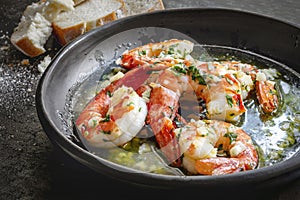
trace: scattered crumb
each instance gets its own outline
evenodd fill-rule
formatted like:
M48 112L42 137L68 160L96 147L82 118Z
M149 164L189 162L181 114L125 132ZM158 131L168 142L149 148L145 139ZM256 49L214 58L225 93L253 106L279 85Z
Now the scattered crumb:
M30 64L29 59L23 59L21 62L22 65L29 65Z
M0 49L1 51L5 51L9 50L9 46L1 46Z
M38 71L41 73L43 73L46 69L50 63L51 62L51 58L48 54L47 57L46 55L42 61L41 59L41 61L38 65Z

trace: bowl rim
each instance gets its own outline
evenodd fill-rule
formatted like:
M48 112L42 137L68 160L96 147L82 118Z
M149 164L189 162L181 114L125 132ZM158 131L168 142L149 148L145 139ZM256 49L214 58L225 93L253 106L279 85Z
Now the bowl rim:
M201 184L210 185L216 185L222 183L227 183L229 179L237 183L241 183L246 179L247 183L252 183L263 182L285 174L289 172L300 170L300 160L299 155L290 158L282 162L277 163L273 165L253 170L245 171L241 173L237 173L215 176L182 176L166 175L141 172L127 167L112 163L95 155L79 146L66 137L66 136L55 124L49 116L44 104L45 94L46 92L45 87L54 70L56 69L58 64L64 57L67 52L79 45L87 38L105 31L112 27L118 26L118 24L128 20L136 19L141 16L150 16L160 14L167 14L181 12L201 12L205 11L212 12L226 12L234 13L262 18L290 26L300 30L299 26L292 23L277 19L266 15L237 9L219 8L171 8L171 9L156 11L149 13L138 14L134 16L125 17L96 28L78 37L71 42L62 47L53 58L47 68L43 73L38 83L35 100L36 100L36 106L38 117L45 132L51 141L52 135L53 133L56 138L55 143L72 157L78 160L82 160L83 163L88 164L89 161L94 162L99 159L104 163L108 162L110 165L114 165L117 167L112 170L118 173L134 173L136 177L148 178L153 180L158 183L162 180L167 181L173 185L170 181L171 180L177 183L175 184L184 183L179 186L188 185L197 185ZM51 133L49 133L49 129L52 129ZM121 168L121 171L115 170ZM140 184L144 184L142 181Z

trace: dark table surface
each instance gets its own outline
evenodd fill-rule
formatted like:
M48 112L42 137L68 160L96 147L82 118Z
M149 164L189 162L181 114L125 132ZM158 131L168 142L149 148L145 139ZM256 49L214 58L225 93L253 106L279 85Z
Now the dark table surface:
M13 30L17 25L26 6L30 4L32 0L1 0L0 9L0 104L0 199L101 199L105 196L113 198L131 199L135 197L141 199L146 196L137 197L138 193L134 187L129 188L116 181L108 179L91 171L55 149L44 132L37 117L35 105L35 90L41 74L37 69L37 64L44 58L45 54L36 58L28 58L14 48L10 43L9 38ZM287 0L283 1L271 0L171 0L164 0L166 9L182 7L198 7L229 8L253 12L276 18L293 24L300 27L300 0ZM286 185L266 191L265 195L255 195L256 199L261 198L275 200L293 200L300 199L300 179ZM59 48L56 42L53 38L47 44L48 50L46 54L53 57ZM226 198L247 199L248 197L237 192L233 194L221 194ZM168 198L157 192L155 193L147 193L146 197L157 199ZM200 192L196 198L205 197ZM179 198L185 198L184 193ZM187 193L186 198L192 198Z

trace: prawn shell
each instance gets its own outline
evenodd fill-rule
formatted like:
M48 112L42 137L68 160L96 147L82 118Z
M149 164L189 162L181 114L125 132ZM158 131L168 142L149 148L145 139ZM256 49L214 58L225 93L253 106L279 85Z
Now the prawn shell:
M257 98L262 109L264 113L270 113L274 112L277 108L278 104L278 99L276 93L275 86L274 88L275 83L271 81L256 81L255 85L256 89Z
M244 168L242 164L238 159L234 158L210 158L206 159L198 160L195 162L195 169L196 169L198 173L205 175L216 175L229 174L242 171Z

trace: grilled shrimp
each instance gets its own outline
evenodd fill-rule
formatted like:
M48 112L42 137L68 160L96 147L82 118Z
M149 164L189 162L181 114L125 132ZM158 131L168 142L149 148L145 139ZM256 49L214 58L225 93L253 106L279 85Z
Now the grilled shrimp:
M236 122L246 110L242 101L248 98L251 91L255 90L259 105L264 113L271 113L277 109L278 103L277 92L275 88L275 82L268 80L264 72L256 68L255 66L235 61L226 61L218 62L207 62L193 68L193 79L197 81L191 82L198 96L204 99L207 105L208 117L210 119L224 120L230 122ZM195 77L195 73L199 75ZM198 81L201 84L197 84Z
M213 70L209 69L208 64L203 64L195 68L194 66L189 67L190 83L198 97L203 99L205 101L207 112L207 117L210 119L225 120L223 121L233 122L238 121L240 117L246 110L245 105L244 107L241 91L241 86L239 81L232 75L227 73L223 68L214 66L212 64Z
M250 91L254 89L254 85L253 81L255 78L254 70L255 70L254 66L248 64L244 64L236 61L225 61L219 62L213 61L215 62L208 62L204 63L197 67L206 74L215 75L213 76L221 77L225 75L225 74L229 74L233 75L235 79L239 82L240 86L240 88L236 88L237 91L241 93L243 99L246 99L248 96ZM228 83L231 83L230 79L227 79Z
M186 126L175 129L175 133L179 139L180 150L183 154L183 166L189 173L194 174L214 175L227 174L242 171L255 169L258 163L258 154L250 136L240 128L226 122L215 120L191 120Z
M178 158L180 157L180 153L179 149L175 135L173 131L175 127L173 120L175 118L178 108L178 104L179 96L173 91L165 87L158 84L154 84L156 85L152 85L152 90L150 96L150 100L148 104L148 108L147 123L151 126L153 133L160 148L162 152L165 156L169 163L170 163L174 166L179 166L180 164Z
M148 109L147 122L151 127L156 138L156 140L161 150L166 157L169 162L174 166L180 166L181 164L180 156L181 156L177 140L173 131L177 127L174 121L175 117L179 116L178 113L179 103L179 99L184 91L185 92L188 86L188 77L180 75L176 70L174 72L173 66L169 68L164 70L158 76L156 81L150 84L151 88L152 88L148 105Z
M149 75L144 68L137 68L125 74L122 78L115 80L109 85L103 89L91 100L78 117L76 121L76 125L85 139L92 145L98 147L112 147L117 145L121 145L131 140L140 130L144 126L147 113L147 106L145 100L134 91L139 88Z
M126 51L122 54L121 58L115 62L125 68L130 69L143 65L147 65L153 67L164 69L178 63L185 62L188 64L190 62L185 58L192 52L194 44L187 40L181 40L173 39L157 43L150 43L143 46L138 47L128 51Z
M271 80L268 80L266 73L262 70L257 69L255 66L248 64L241 63L236 61L232 61L230 62L226 61L221 64L225 65L229 72L235 75L244 87L242 88L244 100L246 98L248 93L252 90L255 90L259 105L264 113L270 113L275 112L279 104L278 98L277 96L278 92L275 88L275 82ZM271 76L277 76L276 74ZM252 81L251 84L250 77Z

